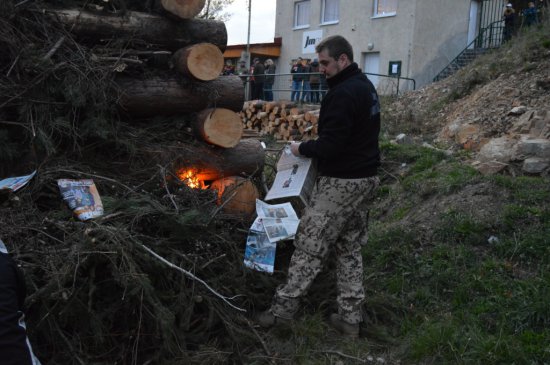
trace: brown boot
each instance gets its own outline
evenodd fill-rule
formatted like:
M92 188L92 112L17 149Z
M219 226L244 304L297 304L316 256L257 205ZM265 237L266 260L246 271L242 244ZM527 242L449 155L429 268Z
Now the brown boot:
M343 335L352 338L359 338L359 324L353 324L349 323L342 319L339 314L331 314L330 317L329 322L331 326Z
M268 328L281 324L289 324L291 320L291 319L284 318L282 317L276 316L268 309L258 314L255 318L256 323L258 323L261 327Z

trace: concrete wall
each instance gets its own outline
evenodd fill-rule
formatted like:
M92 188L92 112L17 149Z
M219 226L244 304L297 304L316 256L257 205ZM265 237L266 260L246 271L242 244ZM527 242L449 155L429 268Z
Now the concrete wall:
M363 69L366 55L371 52L379 52L380 62L379 74L388 75L389 61L402 61L401 76L416 79L417 88L430 82L434 76L466 47L467 41L471 0L399 0L396 15L385 17L373 17L373 0L340 0L340 15L337 24L320 25L322 0L311 0L309 27L302 29L293 29L295 0L277 0L277 9L275 31L275 37L282 37L282 47L278 67L278 73L286 73L290 71L291 60L298 57L315 58L316 54L303 52L303 33L322 32L322 38L333 35L340 34L349 40L353 47L355 60ZM380 93L387 94L395 91L396 83L395 79L381 77L378 88ZM412 89L412 82L401 81L400 90ZM372 50L367 46L372 44Z

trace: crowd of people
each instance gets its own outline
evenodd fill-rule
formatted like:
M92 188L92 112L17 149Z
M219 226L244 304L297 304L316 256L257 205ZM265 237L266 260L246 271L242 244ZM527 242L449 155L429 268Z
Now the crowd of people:
M248 85L249 91L248 98L253 99L260 99L268 101L273 101L274 96L273 91L273 86L277 77L276 72L276 65L272 59L267 59L263 62L258 58L255 57L249 69L244 60L239 60L236 69L231 60L227 60L222 71L222 75L239 75L244 85ZM320 103L323 98L326 94L328 87L325 75L319 71L319 63L317 59L307 60L298 57L293 63L290 71L291 75L291 101L305 103Z

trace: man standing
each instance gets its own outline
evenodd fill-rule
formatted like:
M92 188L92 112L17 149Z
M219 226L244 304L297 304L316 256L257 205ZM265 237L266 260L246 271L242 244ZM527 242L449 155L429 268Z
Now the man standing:
M254 81L252 95L252 99L264 99L263 94L265 71L264 65L261 63L259 58L254 58L254 64L253 75Z
M361 307L364 297L361 246L366 243L368 211L366 205L379 183L376 170L380 164L378 140L380 128L380 107L376 89L353 61L353 50L348 41L340 36L332 36L322 41L316 48L321 72L326 76L329 90L322 102L318 124L318 139L300 143L292 143L290 147L293 154L317 159L319 173L309 206L304 211L295 240L295 250L291 259L287 281L277 288L271 307L256 318L262 327L270 327L281 321L291 320L299 308L301 298L306 294L314 279L321 270L330 250L336 262L338 312L330 315L330 324L342 334L352 337L359 336L359 324L362 320Z
M302 77L303 77L302 73L303 71L302 58L298 57L296 61L295 60L291 69L292 78L292 82L291 101L300 102L300 91L302 87Z

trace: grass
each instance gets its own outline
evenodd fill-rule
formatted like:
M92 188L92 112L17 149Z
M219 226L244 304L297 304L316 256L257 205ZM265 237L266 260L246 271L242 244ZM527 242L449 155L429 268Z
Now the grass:
M382 185L372 209L369 243L363 250L366 296L363 335L359 340L350 342L331 335L316 308L307 309L298 323L274 335L294 346L283 357L296 364L353 364L380 357L388 363L416 364L542 364L550 362L550 223L550 179L542 177L481 176L476 170L432 149L420 147L383 143L384 167L388 170L403 163L407 164L407 170L398 177ZM477 195L492 194L500 204L474 207L486 214L460 209L460 204L433 212L432 220L412 225L427 201L448 198L450 193L456 199L476 199L476 194L463 194L478 186L486 186Z

